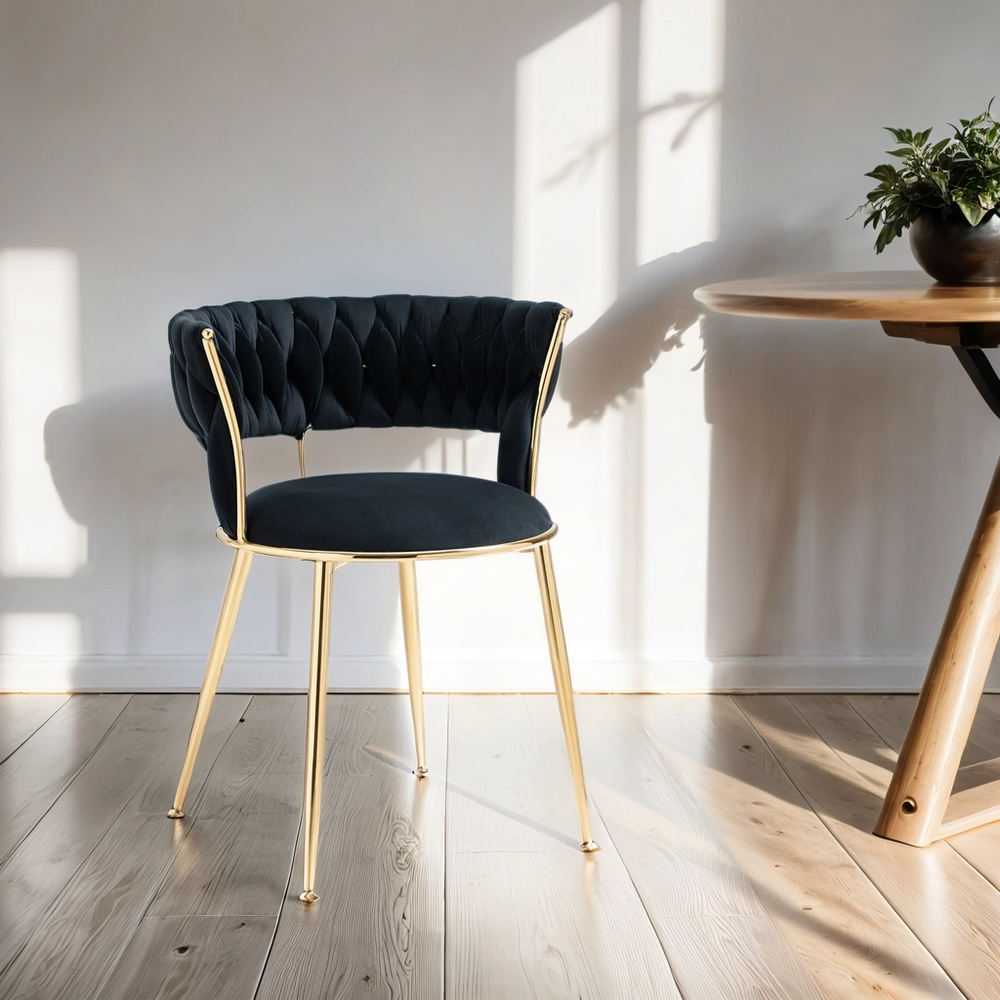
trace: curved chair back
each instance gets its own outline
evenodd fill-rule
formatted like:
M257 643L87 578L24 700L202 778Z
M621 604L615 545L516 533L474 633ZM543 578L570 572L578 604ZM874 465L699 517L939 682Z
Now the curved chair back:
M230 430L205 348L202 332L211 328L241 438L285 434L300 439L308 428L330 430L354 427L422 426L499 432L497 480L532 493L538 421L553 392L561 354L562 331L571 312L558 304L493 298L392 295L369 298L337 297L241 302L180 312L169 322L173 391L183 419L207 450L211 491L220 523L232 536L236 519L236 469Z

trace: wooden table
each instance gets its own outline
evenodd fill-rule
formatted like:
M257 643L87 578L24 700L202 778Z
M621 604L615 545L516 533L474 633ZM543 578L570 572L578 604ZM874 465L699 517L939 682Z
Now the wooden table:
M998 463L958 581L874 833L919 847L1000 818L1000 758L964 768L959 767L1000 632L1000 467ZM951 347L987 404L1000 418L1000 380L981 348L1000 346L1000 287L949 287L938 285L920 271L884 271L788 276L718 283L698 289L694 297L714 310L726 313L780 318L878 320L887 334Z

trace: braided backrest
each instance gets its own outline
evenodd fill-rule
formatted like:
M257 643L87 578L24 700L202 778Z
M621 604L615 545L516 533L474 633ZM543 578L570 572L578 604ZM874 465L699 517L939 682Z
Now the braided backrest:
M228 430L202 341L202 330L212 328L243 438L284 434L300 438L307 429L344 429L352 427L422 426L479 430L500 433L497 479L527 491L532 424L542 369L556 326L561 305L493 298L392 295L369 298L306 298L235 303L180 312L169 323L172 377L176 401L184 421L208 451L210 482L220 523L230 532L235 516L235 473Z

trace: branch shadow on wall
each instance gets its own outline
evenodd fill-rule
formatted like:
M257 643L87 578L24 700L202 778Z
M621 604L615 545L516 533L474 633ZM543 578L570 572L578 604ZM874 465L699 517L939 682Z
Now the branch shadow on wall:
M718 281L777 273L792 262L827 259L827 239L820 228L800 234L773 232L752 240L707 242L657 259L636 269L634 277L604 314L583 334L567 346L559 384L560 395L570 404L573 424L600 419L608 407L618 406L643 386L644 377L662 354L681 346L684 337L699 336L692 328L703 318L702 335L706 349L716 318L692 296L697 287Z
M939 529L943 510L960 511L975 522L968 487L971 470L981 464L983 432L989 416L969 390L949 353L916 343L889 340L875 324L760 319L712 314L694 300L692 292L703 284L742 277L835 270L831 238L836 222L831 215L791 231L776 231L748 241L718 240L643 265L606 313L567 348L559 390L570 406L572 424L600 420L608 409L627 405L660 357L701 336L705 374L705 419L712 427L705 646L719 686L740 687L749 657L800 657L841 662L872 648L900 651L900 671L915 647L932 643L934 630L923 608L946 605L952 578L934 568L960 562ZM650 592L639 594L654 616L671 594ZM900 454L915 432L926 444L922 451ZM635 545L655 548L656 539L635 532ZM795 684L795 676L776 671L774 684ZM906 599L901 602L897 580L908 580ZM890 661L885 683L895 683Z

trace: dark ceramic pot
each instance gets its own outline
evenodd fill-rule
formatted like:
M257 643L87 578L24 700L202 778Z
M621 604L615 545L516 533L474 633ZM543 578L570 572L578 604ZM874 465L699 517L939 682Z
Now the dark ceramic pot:
M992 210L976 227L972 227L957 208L921 215L909 228L910 247L914 257L924 271L939 282L948 285L1000 285L1000 218Z

